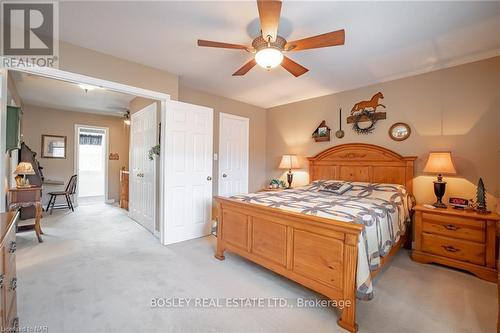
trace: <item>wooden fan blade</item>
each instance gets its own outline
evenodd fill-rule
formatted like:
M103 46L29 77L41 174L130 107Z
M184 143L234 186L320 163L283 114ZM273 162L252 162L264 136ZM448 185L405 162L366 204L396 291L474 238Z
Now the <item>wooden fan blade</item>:
M327 47L339 45L343 45L345 41L345 33L344 29L336 31L327 33L311 37L289 42L285 45L285 50L296 51L310 49Z
M308 69L295 62L289 58L285 56L284 57L281 66L287 70L289 72L296 77L297 77L304 74L309 71Z
M251 69L256 65L256 63L255 59L252 59L244 65L234 73L231 75L236 76L240 76L244 75Z
M208 47L222 48L233 49L238 49L247 50L248 48L247 46L238 44L234 44L219 42L204 40L198 40L197 44L199 45L197 46Z
M282 5L281 1L275 0L257 0L262 36L267 42L270 35L272 43L276 40L278 27L280 18L281 7Z

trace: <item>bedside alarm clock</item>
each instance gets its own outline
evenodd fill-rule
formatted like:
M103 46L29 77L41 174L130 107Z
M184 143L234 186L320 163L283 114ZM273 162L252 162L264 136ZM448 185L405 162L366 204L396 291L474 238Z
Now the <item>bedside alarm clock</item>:
M464 209L468 207L469 205L469 200L461 198L451 197L449 198L449 202L454 208L459 209Z

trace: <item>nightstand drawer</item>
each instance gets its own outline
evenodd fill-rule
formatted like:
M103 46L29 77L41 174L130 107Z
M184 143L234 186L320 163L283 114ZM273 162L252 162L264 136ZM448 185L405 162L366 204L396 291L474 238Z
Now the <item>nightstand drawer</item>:
M431 233L450 237L460 239L483 243L485 242L485 225L484 221L463 218L452 216L446 216L423 213L422 216L422 228L423 232Z
M422 233L422 251L433 254L446 257L481 265L485 265L485 245L468 241L464 241L441 236L426 233Z

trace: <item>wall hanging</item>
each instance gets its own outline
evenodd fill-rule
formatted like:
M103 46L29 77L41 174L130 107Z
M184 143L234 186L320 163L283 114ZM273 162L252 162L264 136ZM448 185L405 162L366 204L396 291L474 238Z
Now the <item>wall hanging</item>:
M347 119L347 123L353 123L352 129L358 134L368 134L372 133L375 128L375 125L377 121L382 119L386 119L386 112L377 112L377 108L380 106L385 108L385 105L379 103L379 100L385 98L381 92L377 92L371 99L367 101L360 101L354 105L351 111L351 115ZM362 122L368 122L368 124L360 126Z
M66 136L51 135L47 135L43 134L41 141L41 148L42 152L41 157L43 158L66 159L66 144L67 140Z
M344 132L342 129L342 108L340 108L339 111L339 130L335 132L335 136L340 139L341 138L343 138L345 133Z
M316 142L329 141L330 141L330 134L331 130L326 124L325 120L324 119L321 123L312 134L312 136L315 140Z
M119 154L117 153L109 153L109 160L119 160Z
M155 155L159 156L160 154L161 149L160 144L153 146L148 152L148 156L149 160L154 160L154 157Z
M407 139L410 135L411 133L411 129L408 124L400 122L392 125L388 131L390 138L396 141L403 141Z

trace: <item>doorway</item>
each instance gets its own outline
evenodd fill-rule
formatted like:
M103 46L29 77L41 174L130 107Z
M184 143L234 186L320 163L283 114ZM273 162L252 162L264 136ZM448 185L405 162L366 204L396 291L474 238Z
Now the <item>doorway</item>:
M100 203L105 203L108 199L108 161L107 157L109 148L108 143L108 137L109 129L106 127L101 127L81 125L75 125L75 171L78 176L77 197L77 204L82 205Z

